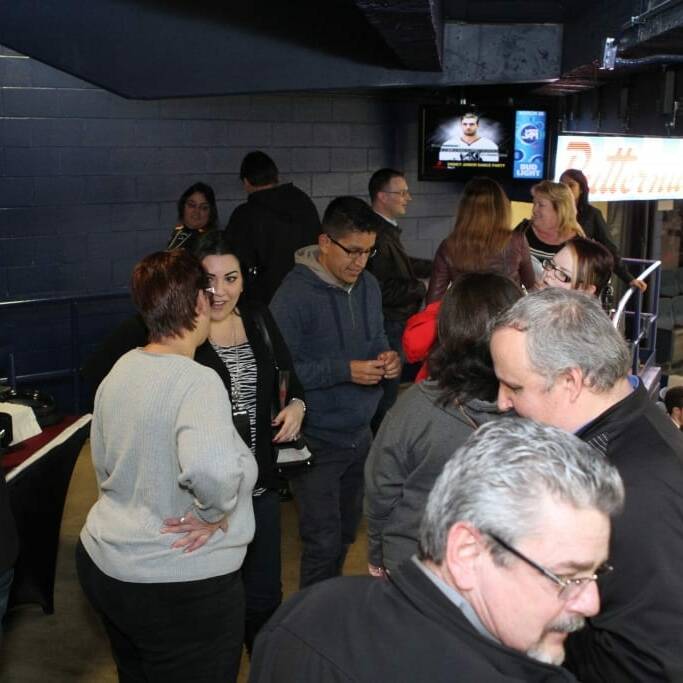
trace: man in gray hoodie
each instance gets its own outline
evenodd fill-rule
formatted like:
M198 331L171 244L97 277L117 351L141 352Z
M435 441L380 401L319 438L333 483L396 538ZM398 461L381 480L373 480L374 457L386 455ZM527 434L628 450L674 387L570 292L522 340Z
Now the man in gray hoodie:
M323 218L323 231L316 244L296 251L296 266L286 277L271 302L271 310L291 353L297 374L305 389L307 409L304 432L309 447L316 457L316 465L289 478L291 489L298 502L302 551L300 584L301 588L340 574L349 545L353 542L362 513L363 467L371 442L370 422L382 394L381 382L399 377L401 366L398 354L390 348L384 332L381 293L376 279L365 270L368 260L374 255L378 218L366 203L354 197L339 197L330 203Z

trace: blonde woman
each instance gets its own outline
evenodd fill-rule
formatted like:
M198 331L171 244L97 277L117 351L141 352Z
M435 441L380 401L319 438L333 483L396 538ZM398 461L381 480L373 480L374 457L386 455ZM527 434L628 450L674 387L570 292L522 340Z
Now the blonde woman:
M568 240L578 236L585 237L584 231L577 221L577 214L575 202L572 193L565 184L545 180L533 186L531 192L533 200L532 220L525 220L516 228L526 236L536 273L536 279L540 281L543 276L541 265L544 260L553 258Z

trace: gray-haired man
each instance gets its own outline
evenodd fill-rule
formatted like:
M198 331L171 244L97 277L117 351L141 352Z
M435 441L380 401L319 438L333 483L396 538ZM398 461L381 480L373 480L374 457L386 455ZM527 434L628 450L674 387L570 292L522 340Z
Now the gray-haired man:
M514 408L518 414L574 433L606 454L623 478L626 494L625 513L615 520L610 557L618 571L604 581L603 609L587 628L568 639L566 665L584 683L608 681L683 681L683 438L665 414L652 402L637 378L629 376L630 351L594 298L575 291L548 289L519 300L498 322L490 346L500 386L498 402L501 409Z
M255 683L291 681L294 674L298 683L341 681L443 682L464 681L551 683L576 679L557 665L563 660L563 640L600 609L596 580L606 566L611 516L622 507L623 487L616 469L580 439L528 421L512 419L490 423L480 428L449 461L429 497L421 531L420 555L400 565L387 580L368 577L346 577L323 582L293 596L273 617L257 641L250 678Z

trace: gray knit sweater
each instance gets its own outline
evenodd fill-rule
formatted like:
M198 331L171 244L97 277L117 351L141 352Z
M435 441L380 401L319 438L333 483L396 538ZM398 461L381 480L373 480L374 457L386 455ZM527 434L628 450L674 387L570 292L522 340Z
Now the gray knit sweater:
M369 563L393 570L401 562L417 552L419 528L427 498L437 478L452 455L474 431L471 420L480 425L500 416L495 404L477 400L470 401L463 406L468 418L454 405L442 406L439 401L441 392L436 382L430 380L412 386L402 394L385 418L373 443L365 468L365 503L368 522L368 543Z
M91 434L92 456L100 491L99 499L90 511L80 538L90 557L102 572L118 580L140 583L194 581L226 574L239 569L255 529L251 495L257 474L256 461L232 425L229 397L223 383L215 372L183 356L151 353L136 348L120 358L97 391ZM228 512L228 532L217 531L202 548L189 554L170 547L179 535L159 533L164 518L181 515L191 510L207 521L215 521Z

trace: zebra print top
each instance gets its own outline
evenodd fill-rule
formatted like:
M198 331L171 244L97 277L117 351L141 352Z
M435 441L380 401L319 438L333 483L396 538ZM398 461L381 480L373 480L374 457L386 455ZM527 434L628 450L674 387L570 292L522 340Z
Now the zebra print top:
M248 341L238 345L226 347L218 345L211 341L211 345L226 367L230 375L231 387L231 398L236 411L246 410L248 412L252 453L255 453L256 433L256 413L257 365L252 349ZM261 493L266 489L254 489L254 496Z

